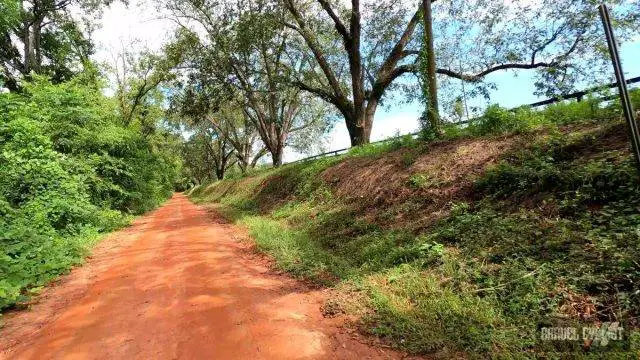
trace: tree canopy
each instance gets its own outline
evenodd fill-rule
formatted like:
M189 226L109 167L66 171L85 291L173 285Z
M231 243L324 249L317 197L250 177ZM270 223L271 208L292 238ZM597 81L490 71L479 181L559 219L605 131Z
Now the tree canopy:
M90 39L92 28L92 18L99 13L103 7L110 4L113 0L1 0L0 5L4 18L0 21L0 79L8 89L18 90L21 77L29 76L32 72L49 76L55 83L68 80L91 64L89 57L93 52L93 45ZM81 16L74 15L74 9L79 9Z
M269 1L260 1L249 4L234 6L227 4L207 4L189 1L170 1L168 7L174 12L175 20L184 26L177 32L176 43L189 44L190 48L184 52L184 63L179 72L186 92L183 97L190 103L191 116L211 119L218 130L230 127L220 123L226 117L212 115L217 111L220 102L233 98L233 103L257 132L265 148L271 155L273 164L278 167L282 164L284 147L296 144L295 138L299 135L310 139L309 133L320 135L328 129L327 112L315 98L306 94L299 88L291 85L297 73L303 66L290 55L289 33L282 23L286 13ZM198 36L198 31L204 32L205 36Z

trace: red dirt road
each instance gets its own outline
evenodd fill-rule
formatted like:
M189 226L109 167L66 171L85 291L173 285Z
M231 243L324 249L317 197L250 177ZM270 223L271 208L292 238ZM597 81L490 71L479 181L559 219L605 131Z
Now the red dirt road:
M202 208L192 204L182 195L175 195L165 206L135 222L133 226L110 236L97 246L87 264L74 270L55 285L44 290L38 301L30 310L16 312L5 315L5 325L0 331L0 359L347 359L400 358L400 354L384 349L370 347L340 327L337 321L323 318L319 309L323 299L323 292L310 290L298 282L269 270L268 262L251 251L248 243L237 241L239 230L217 219Z

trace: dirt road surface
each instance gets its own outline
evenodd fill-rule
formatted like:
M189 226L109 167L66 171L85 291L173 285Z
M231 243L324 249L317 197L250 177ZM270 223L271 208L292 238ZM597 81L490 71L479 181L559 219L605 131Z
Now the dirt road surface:
M323 318L320 311L324 292L310 289L299 282L273 272L264 258L251 251L249 243L238 241L239 230L190 202L182 195L177 194L163 207L135 222L131 227L110 236L95 248L89 261L45 290L31 309L7 314L4 318L5 325L0 331L0 359L377 359L400 358L401 354L383 348L366 345L362 339L341 327L336 320Z

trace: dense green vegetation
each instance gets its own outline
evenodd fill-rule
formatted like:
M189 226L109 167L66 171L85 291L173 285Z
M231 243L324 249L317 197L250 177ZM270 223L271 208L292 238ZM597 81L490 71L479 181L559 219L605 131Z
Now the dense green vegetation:
M102 95L100 83L89 73L76 76L72 81L54 85L42 77L24 84L21 93L0 94L0 309L28 300L28 296L51 279L81 261L87 249L104 233L122 226L128 222L131 215L140 214L157 206L171 194L179 170L180 160L177 156L178 138L160 127L140 121L125 125L117 110L115 101Z
M171 38L155 53L134 40L106 64L95 63L92 32L102 11L115 2L111 0L0 0L0 310L22 305L45 284L78 263L101 235L127 224L131 217L157 207L175 190L188 190L195 202L215 202L220 210L250 230L259 249L274 257L278 266L294 275L334 288L324 313L356 315L361 329L409 352L451 357L472 355L514 358L567 350L596 357L603 351L626 351L628 342L612 342L608 347L574 342L544 342L539 339L541 326L593 326L606 321L619 321L625 329L640 330L640 208L638 175L631 160L619 106L589 98L577 103L560 103L541 109L470 106L489 98L496 85L488 77L496 72L528 70L537 96L563 96L578 87L609 82L609 57L593 0L506 1L502 0L448 1L396 1L263 0L241 1L165 0L152 4L174 26ZM421 137L405 136L378 144L369 144L377 111L395 101L426 103ZM343 123L353 148L342 156L283 166L287 148L303 153L319 153L335 121ZM637 41L640 8L635 0L610 0L618 41ZM448 117L460 120L481 114L462 127L445 121ZM632 93L634 105L640 109L640 92ZM271 158L272 169L265 169L264 158Z
M605 348L594 346L586 352L580 342L541 342L539 329L544 326L594 326L602 321L620 321L625 329L638 329L640 268L637 263L640 222L640 184L628 150L627 134L616 105L603 105L594 100L578 103L553 105L539 111L522 109L512 112L494 106L467 127L445 127L446 140L430 141L401 138L387 143L355 148L345 156L286 166L241 179L228 180L194 188L189 195L197 202L215 202L218 209L249 229L259 249L274 257L278 266L294 275L336 288L324 309L328 315L344 312L360 316L361 328L413 353L429 353L447 357L463 354L481 354L509 358L532 358L534 353L567 351L598 357L601 351L627 351L629 342L616 342ZM474 162L473 149L489 152L498 145L504 145L496 153L499 161L492 165L491 157ZM355 177L366 187L360 192L348 186Z

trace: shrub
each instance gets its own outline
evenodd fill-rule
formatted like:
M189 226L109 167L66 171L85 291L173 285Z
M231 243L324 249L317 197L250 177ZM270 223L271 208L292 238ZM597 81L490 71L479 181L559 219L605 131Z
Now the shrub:
M37 77L33 83L25 83L24 94L0 94L0 310L24 300L36 289L82 260L87 248L99 237L99 233L113 230L122 226L129 220L127 214L139 214L156 206L170 195L178 166L177 159L173 154L172 137L162 131L145 135L137 125L124 126L117 117L114 105L94 87L81 84L81 80L55 85Z
M477 119L473 120L468 127L468 131L473 135L481 136L491 134L502 134L514 132L526 132L549 124L549 122L544 114L529 107L522 107L512 110L508 110L497 105L490 105L483 115Z
M582 101L578 101L559 102L548 106L544 109L540 111L544 117L557 124L565 124L588 121L597 119L602 120L613 118L620 113L620 109L617 103L606 106L594 96L590 96Z

